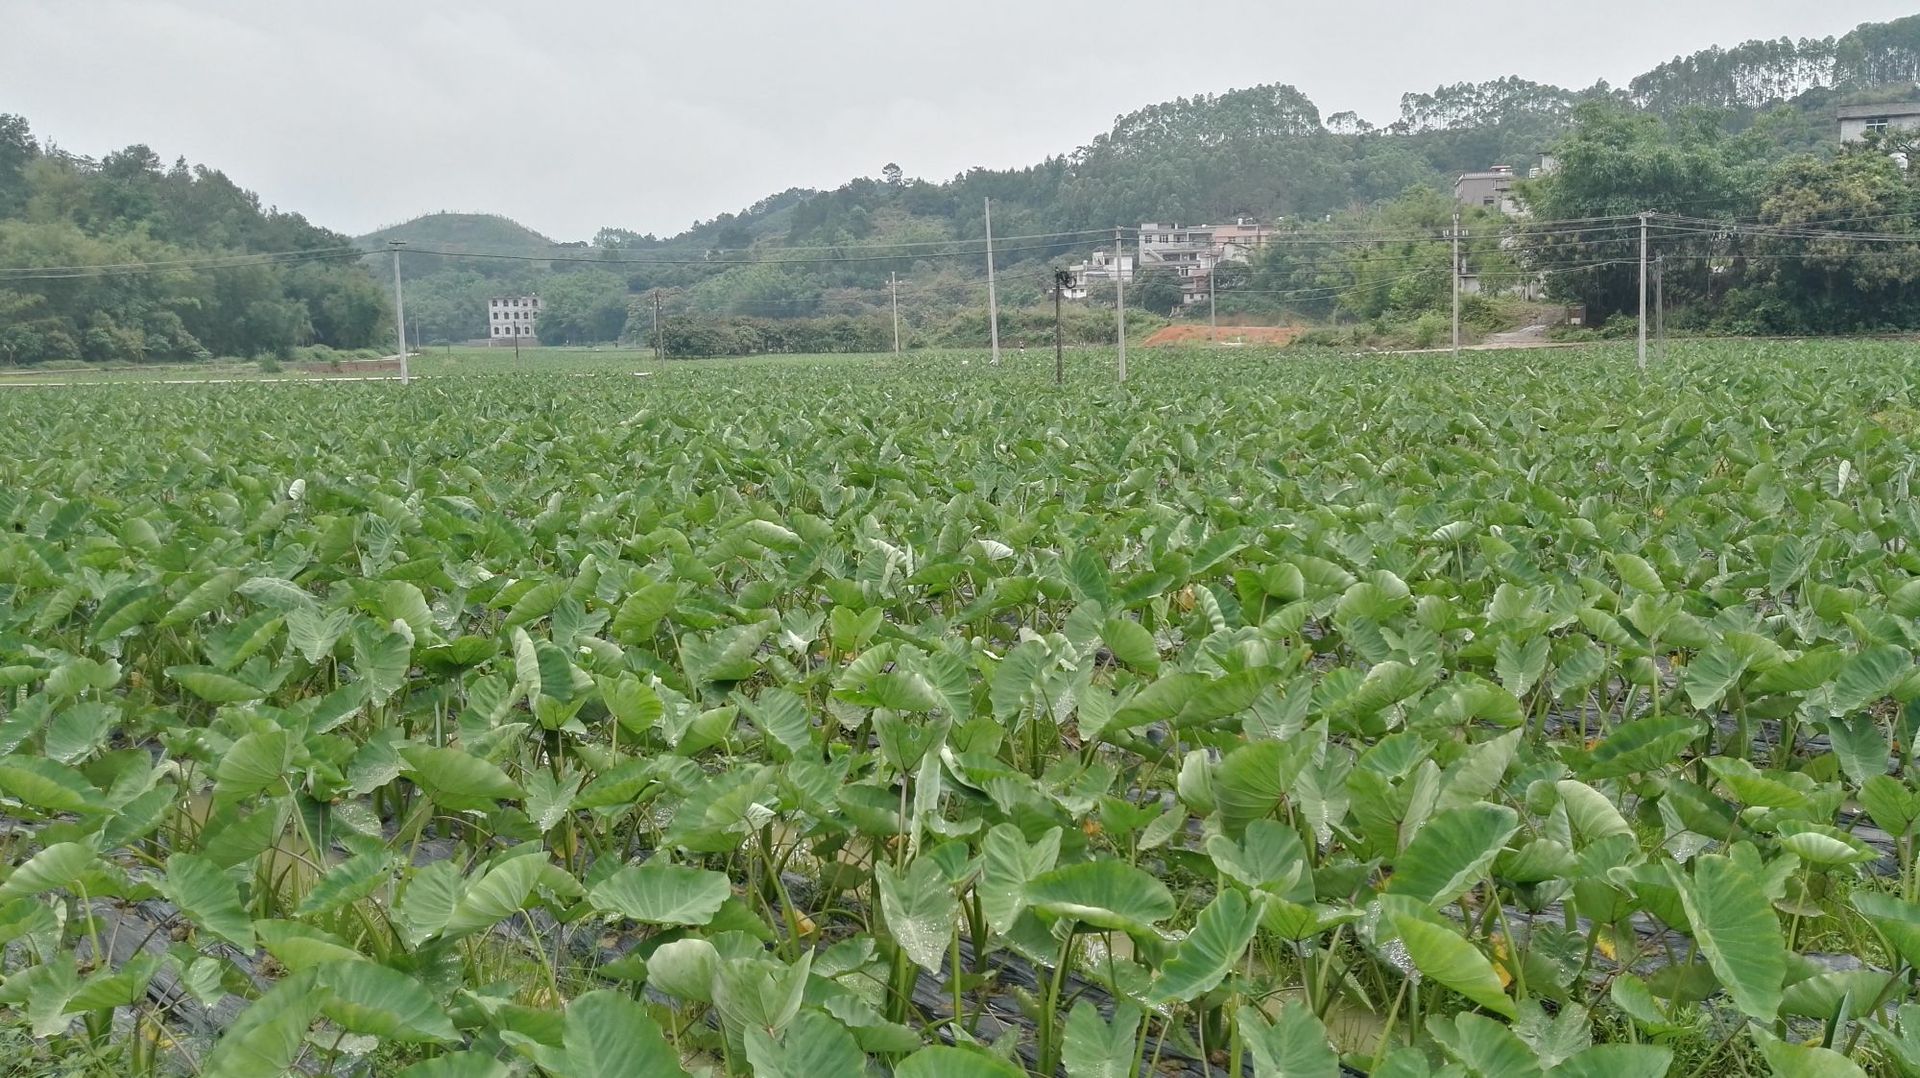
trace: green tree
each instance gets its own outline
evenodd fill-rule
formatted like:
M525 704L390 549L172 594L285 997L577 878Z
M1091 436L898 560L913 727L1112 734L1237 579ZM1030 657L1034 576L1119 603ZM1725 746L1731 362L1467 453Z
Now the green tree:
M625 278L596 268L557 275L550 280L541 294L542 312L535 328L541 341L548 344L585 344L611 342L619 338L628 316L629 296Z
M40 148L23 119L0 115L0 266L16 268L151 264L140 272L13 274L8 281L0 358L12 364L53 360L139 361L189 358L205 350L234 355L283 354L309 341L346 348L366 345L390 318L382 289L362 270L329 254L349 247L347 237L314 226L298 215L262 209L257 198L214 170L177 161L167 168L150 148L137 144L94 161ZM315 253L311 260L233 260L233 255ZM223 260L218 271L190 269L188 263Z
M1832 159L1805 155L1784 161L1769 175L1759 209L1763 226L1809 230L1813 238L1757 235L1740 252L1751 256L1747 287L1728 299L1738 328L1769 332L1806 333L1855 332L1920 326L1920 191L1910 171L1902 169L1888 152L1920 149L1904 142L1885 146L1878 143L1852 147ZM1877 237L1868 243L1852 238L1862 233Z
M1134 289L1129 293L1130 302L1142 309L1158 314L1169 314L1179 309L1182 303L1182 287L1181 278L1177 271L1167 265L1147 265L1140 268L1134 278Z
M0 217L15 214L24 209L26 202L24 173L26 165L39 155L39 148L24 117L0 113Z
M1553 146L1560 168L1550 176L1523 182L1518 189L1526 204L1542 219L1595 221L1590 229L1545 231L1527 238L1524 249L1531 265L1555 271L1551 279L1552 294L1586 304L1591 322L1637 308L1639 231L1619 220L1643 212L1689 215L1751 216L1758 207L1766 146L1757 138L1728 136L1712 113L1692 109L1670 118L1639 112L1615 103L1590 103L1577 109L1574 130ZM1661 249L1678 257L1699 253L1701 244L1695 237L1661 232Z

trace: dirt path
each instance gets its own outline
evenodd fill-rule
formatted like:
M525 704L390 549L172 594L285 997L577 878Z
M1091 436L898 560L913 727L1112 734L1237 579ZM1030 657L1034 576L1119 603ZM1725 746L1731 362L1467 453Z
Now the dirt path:
M1487 348L1537 347L1548 342L1549 325L1543 323L1531 325L1516 329L1490 335L1480 347Z
M1285 345L1305 330L1297 326L1272 327L1266 326L1221 326L1214 330L1207 326L1179 324L1166 326L1147 337L1142 343L1143 347L1216 343L1224 345L1262 344Z

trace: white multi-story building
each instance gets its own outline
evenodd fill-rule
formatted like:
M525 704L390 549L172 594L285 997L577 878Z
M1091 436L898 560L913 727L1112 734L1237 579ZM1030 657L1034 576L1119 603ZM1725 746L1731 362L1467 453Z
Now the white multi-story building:
M1117 278L1123 282L1131 282L1134 276L1135 260L1133 256L1123 253L1116 258L1114 250L1100 249L1093 252L1087 261L1074 264L1068 268L1073 280L1061 293L1063 299L1082 300L1087 299L1089 283L1110 282Z
M1085 300L1089 282L1120 280L1131 283L1137 271L1158 265L1169 267L1180 277L1183 303L1188 305L1205 302L1213 269L1221 262L1249 263L1253 252L1264 246L1275 232L1273 227L1244 216L1227 225L1183 226L1175 224L1144 223L1139 226L1134 254L1103 249L1095 250L1087 261L1069 266L1074 282L1063 293L1063 298Z
M1221 262L1249 262L1254 251L1264 246L1272 236L1274 228L1247 217L1241 217L1227 225L1184 226L1153 223L1140 224L1138 234L1140 264L1143 269L1157 264L1171 267L1180 276L1183 305L1205 303L1214 269Z
M488 301L488 339L490 344L538 343L536 325L542 308L539 294L513 297L495 297Z

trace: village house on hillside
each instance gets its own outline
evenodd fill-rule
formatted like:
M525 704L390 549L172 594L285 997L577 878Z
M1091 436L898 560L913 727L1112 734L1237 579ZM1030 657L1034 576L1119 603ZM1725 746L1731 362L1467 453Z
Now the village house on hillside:
M1512 191L1516 176L1514 168L1509 165L1493 165L1488 170L1464 173L1457 178L1454 187L1455 202L1462 206L1480 206L1497 209L1508 216L1518 216L1521 211Z
M1123 252L1116 259L1114 251L1109 249L1097 249L1086 260L1069 266L1070 282L1061 292L1062 299L1087 300L1089 287L1092 283L1110 283L1117 279L1123 282L1130 282L1134 279L1135 258Z
M536 326L542 307L538 293L523 296L490 298L488 302L488 344L517 344L538 345Z
M1920 131L1920 102L1902 102L1898 103L1846 106L1838 108L1837 117L1841 142L1860 142L1869 134L1884 134L1894 131Z
M1509 217L1523 217L1528 214L1515 195L1514 184L1520 177L1513 165L1495 164L1485 170L1463 173L1455 180L1454 191L1455 202L1461 206L1479 206L1497 210ZM1558 169L1557 159L1542 152L1526 178L1537 179L1551 174Z
M1274 232L1274 226L1241 216L1229 225L1184 225L1147 222L1139 225L1134 255L1121 254L1117 262L1119 280L1131 283L1137 270L1159 265L1173 269L1180 278L1183 305L1205 302L1214 268L1221 262L1249 262L1253 253L1268 242ZM1088 283L1114 280L1116 273L1115 255L1109 249L1096 250L1088 260L1068 267L1074 281L1062 294L1067 299L1086 299Z

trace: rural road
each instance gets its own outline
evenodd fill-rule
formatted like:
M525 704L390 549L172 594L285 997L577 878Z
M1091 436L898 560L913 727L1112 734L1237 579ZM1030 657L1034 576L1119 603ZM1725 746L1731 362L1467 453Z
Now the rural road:
M1517 347L1537 347L1548 342L1548 332L1550 327L1546 324L1537 324L1490 335L1480 347L1486 349Z

